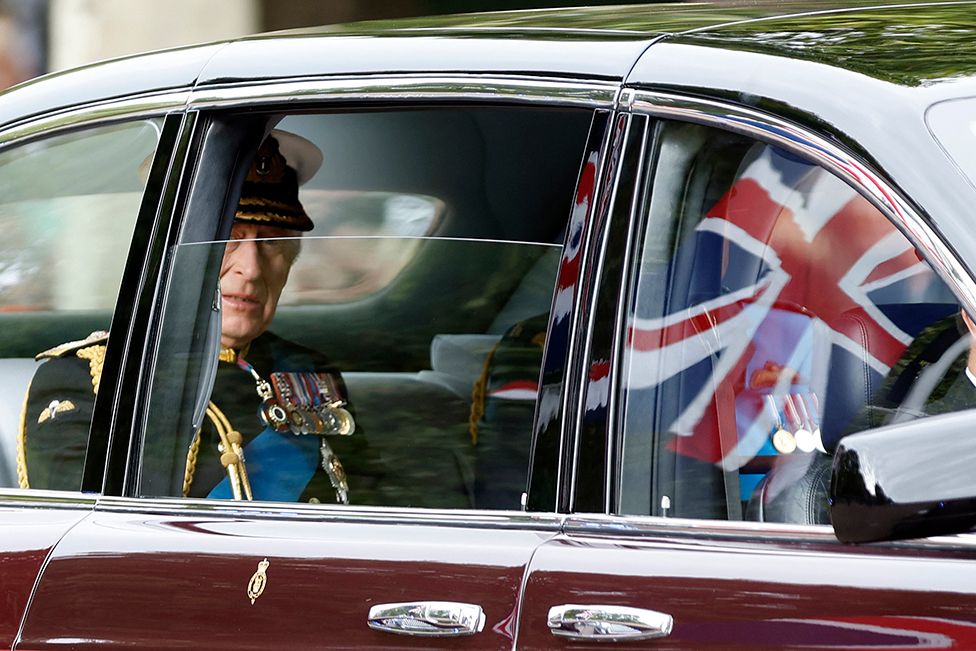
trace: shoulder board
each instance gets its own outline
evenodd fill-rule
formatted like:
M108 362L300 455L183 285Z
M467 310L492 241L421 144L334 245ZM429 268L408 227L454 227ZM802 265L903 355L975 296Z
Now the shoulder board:
M64 343L37 354L34 360L38 360L62 357L68 354L93 345L104 345L107 341L109 334L107 331L95 331L84 339Z

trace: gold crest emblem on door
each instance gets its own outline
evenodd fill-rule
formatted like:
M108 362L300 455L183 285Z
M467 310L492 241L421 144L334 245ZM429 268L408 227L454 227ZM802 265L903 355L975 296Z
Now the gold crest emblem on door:
M270 564L266 558L259 562L257 569L250 579L247 588L247 595L250 599L252 606L256 600L264 592L267 582L267 570Z

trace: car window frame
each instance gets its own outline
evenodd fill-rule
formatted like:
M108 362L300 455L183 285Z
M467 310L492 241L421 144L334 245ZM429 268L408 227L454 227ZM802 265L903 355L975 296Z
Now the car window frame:
M948 285L966 308L973 312L976 283L952 248L900 191L858 156L844 147L805 127L762 111L744 108L721 101L629 88L623 91L618 108L621 112L645 115L650 120L644 145L647 152L656 152L656 122L663 121L694 123L742 135L762 143L774 145L796 154L834 174L864 197L904 234L909 241L922 252L935 273ZM602 422L611 451L605 468L592 464L588 468L609 478L608 499L601 515L632 520L664 521L662 516L619 515L619 484L622 471L620 453L623 434L622 416L619 406L623 398L623 345L628 306L633 305L632 287L623 287L622 304L614 330L618 338L611 361L611 385L608 398L607 416ZM656 177L657 161L652 160L638 182L637 194L642 200L634 202L630 215L630 246L625 250L609 249L605 256L629 256L629 266L621 282L631 284L645 225L640 208ZM827 528L822 525L787 525L738 521L688 520L704 525L719 522L722 528L741 529L745 532L788 528L814 531ZM599 359L592 353L594 345L612 345L605 341L593 343L583 353L587 368ZM587 518L592 511L577 510L571 511ZM595 310L593 297L586 309ZM582 496L592 502L596 500L591 496Z
M234 188L205 175L214 161L204 153L214 142L204 134L224 115L252 112L256 115L285 115L299 112L368 110L372 108L411 108L445 106L540 106L558 108L572 107L607 113L612 109L620 83L606 81L541 79L507 76L498 78L458 74L429 77L421 75L388 75L365 78L326 79L239 84L217 89L210 88L194 91L188 102L188 115L197 116L191 138L192 150L184 164L189 173L184 178L170 245L174 245L189 236L201 241L219 239L230 224L229 220L210 219L187 223L193 202L204 196L220 197L224 214L231 214L233 206L226 205L227 197L237 197ZM240 508L241 504L221 504L212 500L137 496L137 471L149 400L150 371L158 354L160 315L171 279L170 268L165 267L151 293L154 307L141 365L144 370L140 379L124 471L118 471L119 461L114 458L108 476L113 478L113 494L125 501L136 500L135 508L182 508L193 503L217 511ZM264 511L282 514L341 508L346 513L365 510L371 513L414 513L414 507L368 507L269 503L261 503ZM542 515L559 511L554 505L531 505L526 511ZM245 150L238 147L237 152L225 156L245 156ZM491 515L492 511L476 510L468 512ZM585 293L577 281L575 291ZM433 510L444 514L458 510ZM243 168L237 167L243 181Z

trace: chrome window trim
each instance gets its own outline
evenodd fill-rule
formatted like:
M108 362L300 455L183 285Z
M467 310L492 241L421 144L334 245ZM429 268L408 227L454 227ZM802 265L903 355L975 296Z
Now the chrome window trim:
M554 513L531 513L516 511L493 511L470 509L432 509L405 507L359 506L270 502L240 502L224 500L159 497L126 497L107 496L94 498L96 511L141 514L167 515L177 517L206 517L257 520L301 521L335 523L416 525L548 531L555 533L561 530L565 516Z
M644 126L644 137L641 142L638 163L629 213L630 224L625 242L622 278L626 279L635 256L635 250L641 234L637 233L635 222L644 192L644 180L651 167L647 159L654 134L654 124L649 120ZM619 496L621 491L617 475L621 455L616 451L616 426L618 415L620 398L617 392L610 390L607 397L607 414L608 432L606 444L606 459L605 492L604 509L607 514L613 513L615 496ZM614 350L619 350L625 339L624 331L620 326L627 318L627 288L623 287L620 291L615 320ZM610 368L609 378L612 385L616 369ZM618 366L623 361L618 359L614 363ZM629 102L629 98L623 97L622 100Z
M686 97L668 93L626 89L633 94L628 105L620 108L656 117L697 123L743 134L802 155L829 170L856 189L893 222L924 255L942 277L958 290L959 297L972 313L976 313L976 283L950 248L931 228L917 211L902 197L900 192L854 156L836 144L792 122L759 111L712 100Z
M467 75L407 75L353 76L239 84L199 88L190 93L189 108L201 110L286 102L290 105L324 101L381 100L414 101L458 99L489 101L493 102L506 101L518 103L597 108L613 108L620 83L535 77Z
M109 99L43 114L7 126L0 130L0 147L6 147L42 134L47 135L80 127L133 119L159 117L184 109L190 94L189 90L135 96L118 99Z
M54 508L79 509L92 510L99 499L99 495L82 493L77 491L60 491L37 489L0 488L0 508L12 507L41 508L49 509Z
M838 541L830 525L813 525L676 518L665 518L657 516L629 516L598 514L568 515L563 524L563 533L569 536L584 536L596 539L604 538L619 542L625 539L636 541L642 539L663 544L670 549L677 543L730 542L774 544L796 542L832 545L856 553L879 549L958 550L971 553L976 546L976 534L963 534L878 543L869 546L851 545Z

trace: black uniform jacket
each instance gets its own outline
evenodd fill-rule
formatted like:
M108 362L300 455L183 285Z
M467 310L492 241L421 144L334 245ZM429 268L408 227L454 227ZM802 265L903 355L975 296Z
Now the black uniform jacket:
M79 490L95 393L99 381L107 334L99 333L83 341L66 344L37 356L48 360L35 373L25 403L21 441L20 483L22 487L68 490ZM267 428L261 417L261 402L254 377L234 362L220 361L211 400L228 419L233 429L241 432L245 453L249 444ZM264 333L252 342L242 355L262 379L269 380L272 373L330 373L343 396L348 399L341 375L322 354L269 333ZM219 439L213 420L206 418L201 428L199 445L184 490L188 497L206 497L228 474L220 462ZM318 458L315 471L298 498L302 501L336 502L336 493L332 481ZM354 467L369 456L361 431L349 436L330 436L327 440L343 464L350 458ZM305 442L318 448L319 435L309 434L316 441ZM350 501L355 501L356 485L350 487ZM276 436L295 437L288 431ZM193 436L180 437L189 442ZM180 487L173 487L174 496ZM248 460L260 464L260 459Z

